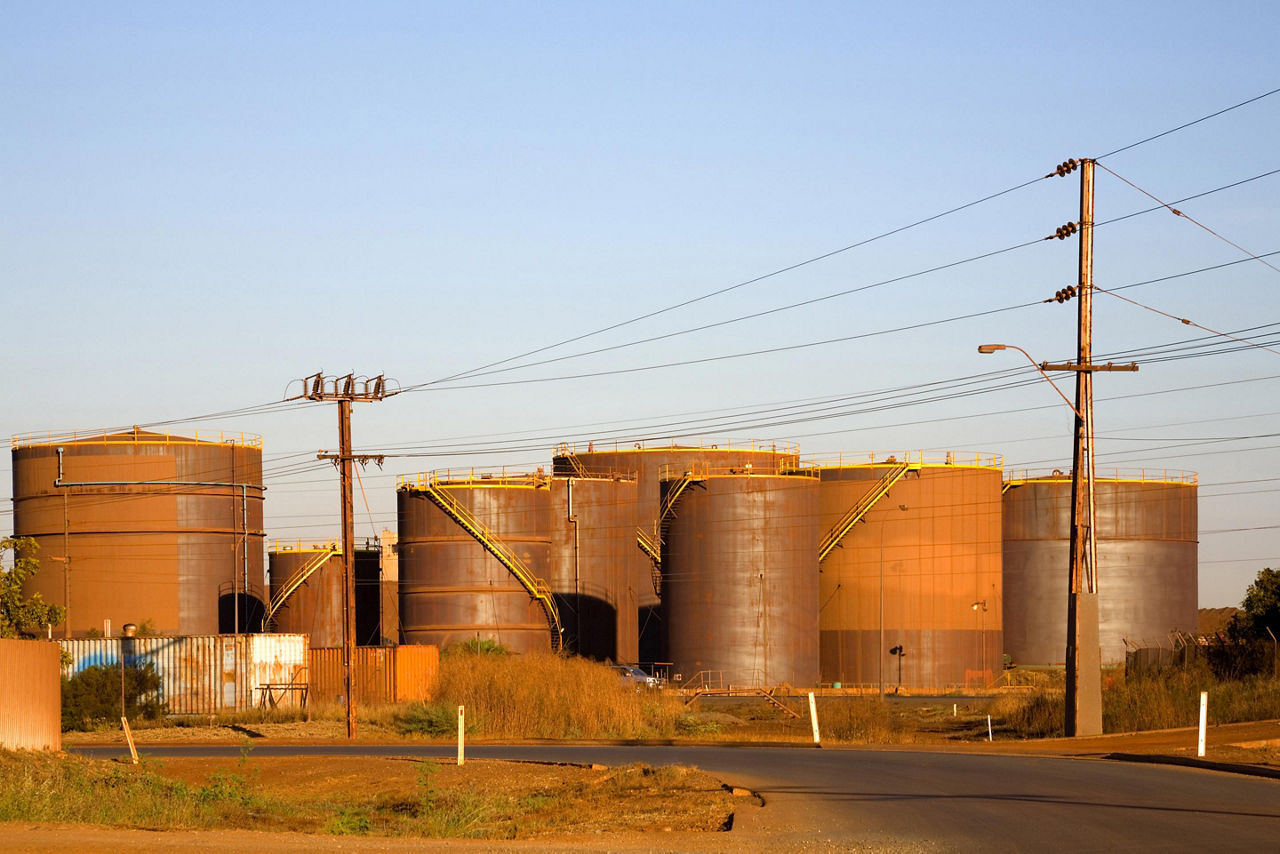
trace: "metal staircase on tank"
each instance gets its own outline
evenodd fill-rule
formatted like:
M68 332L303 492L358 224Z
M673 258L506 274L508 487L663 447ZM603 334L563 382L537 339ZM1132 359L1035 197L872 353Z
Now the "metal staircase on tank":
M342 554L342 550L335 545L318 551L290 577L280 589L271 591L271 600L266 614L263 619L264 630L274 630L275 626L274 617L280 608L303 584L333 556Z
M562 628L550 587L545 581L536 577L525 563L491 531L464 506L439 486L436 478L432 477L421 484L420 488L434 504L470 535L511 573L542 608L546 617L550 633L552 650L557 651L561 649Z
M576 453L569 453L562 457L566 460L573 471L575 476L579 478L589 478L590 476Z
M685 472L681 477L669 482L669 486L660 506L660 514L655 526L655 532L651 534L642 528L637 528L637 545L652 561L652 581L655 593L661 595L661 548L666 539L671 523L675 516L675 508L683 492L693 483L700 483L702 479L689 472Z
M901 463L886 471L871 490L861 497L839 521L824 535L819 547L818 559L820 564L834 550L853 527L883 498L887 495L890 489L910 471L919 469L918 465L907 463Z

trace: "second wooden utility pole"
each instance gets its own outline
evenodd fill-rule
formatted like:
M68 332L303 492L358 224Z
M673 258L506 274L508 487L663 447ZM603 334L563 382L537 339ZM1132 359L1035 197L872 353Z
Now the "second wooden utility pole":
M339 454L318 454L318 459L328 459L336 462L340 476L343 573L343 664L347 738L354 739L357 731L355 695L352 670L356 640L353 493L353 462L375 460L380 466L383 458L376 455L353 455L351 432L351 406L353 402L370 402L380 400L387 396L384 378L380 375L372 379L358 380L352 375L328 378L319 373L305 378L303 398L318 401L334 401L338 402Z
M1094 159L1084 159L1079 162L1081 170L1079 237L1079 280L1075 295L1078 300L1078 351L1075 363L1041 365L1043 369L1076 371L1075 415L1066 652L1065 729L1068 737L1102 734L1101 663L1097 558L1094 436L1093 373L1099 371L1137 371L1138 365L1093 364L1092 355L1093 230L1094 220ZM1074 160L1059 167L1059 176L1072 170Z

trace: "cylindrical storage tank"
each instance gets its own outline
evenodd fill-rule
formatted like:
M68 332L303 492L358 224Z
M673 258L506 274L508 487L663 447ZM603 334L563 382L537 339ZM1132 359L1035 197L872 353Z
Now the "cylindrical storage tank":
M659 520L662 476L664 472L691 470L698 466L760 474L774 474L795 468L799 464L798 449L785 443L724 441L713 444L686 445L637 443L625 446L588 443L585 448L579 445L561 445L553 461L554 475L602 478L625 476L636 480L636 500L631 512L634 527L653 535ZM627 563L628 586L636 596L635 608L618 619L634 621L639 639L638 660L653 661L666 656L665 629L659 607L661 599L653 562L637 544L633 535ZM619 656L625 661L624 649L620 647Z
M186 437L135 430L94 436L18 437L12 440L14 535L34 537L39 545L40 572L24 586L24 595L40 593L45 600L68 608L67 624L54 630L75 636L103 631L108 621L114 634L124 623L146 624L158 634L200 635L260 630L263 616L263 502L261 438L238 433Z
M354 581L354 598L356 622L356 644L360 646L376 646L381 644L383 634L381 624L381 550L377 539L367 539L362 546L355 549Z
M551 649L551 631L544 609L507 567L482 543L482 538L498 548L509 549L543 584L548 576L550 543L549 531L550 491L547 477L537 475L484 477L424 475L401 479L398 491L398 535L401 631L406 644L433 644L442 648L472 640L491 640L519 653ZM433 497L457 507L479 535L469 532L454 514L445 511Z
M818 613L817 542L817 479L809 476L709 474L689 483L677 498L664 549L663 592L673 672L681 676L685 685L813 687L819 678L816 625Z
M819 503L821 536L831 537L851 514L862 516L821 561L820 626L822 681L865 690L936 692L989 685L1001 673L1002 605L1000 503L1002 458L993 455L962 452L908 452L815 462L821 481Z
M1195 632L1198 614L1197 478L1191 473L1161 471L1095 478L1101 660L1105 665L1125 662L1126 639L1134 646L1168 646L1170 632ZM1026 665L1059 665L1065 662L1067 605L1070 558L1071 476L1057 472L1047 476L1010 479L1003 500L1005 615L1005 649L1015 663Z
M548 579L556 598L564 631L565 648L588 658L631 663L639 660L638 628L635 616L639 595L628 567L637 551L634 515L637 484L633 478L598 478L556 477L551 480L551 555ZM651 581L645 578L643 583L651 590Z

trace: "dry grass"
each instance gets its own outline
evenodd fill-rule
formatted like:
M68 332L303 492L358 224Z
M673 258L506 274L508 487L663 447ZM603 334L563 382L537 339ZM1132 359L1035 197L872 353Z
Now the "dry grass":
M823 698L818 705L818 716L823 740L868 744L885 744L910 743L917 740L919 715L912 711L905 712L891 708L888 703L878 697L849 697L845 698Z
M0 751L0 821L58 821L157 829L239 828L328 834L512 839L566 831L635 831L662 827L692 831L722 829L734 808L731 796L708 774L678 767L652 768L640 765L609 769L489 762L471 762L464 767L428 760L360 757L313 759L292 758L180 759L135 766L71 756ZM628 809L617 809L624 798Z
M1220 724L1280 718L1280 679L1253 677L1237 680L1219 680L1202 664L1185 669L1169 670L1157 675L1128 679L1118 673L1106 677L1103 695L1103 728L1106 733L1135 732L1193 726L1198 722L1200 691L1209 693L1208 719L1211 723ZM1003 696L991 703L990 712L1001 723L1001 730L1015 737L1038 738L1064 735L1064 696L1061 690L1049 689Z
M1104 692L1104 729L1108 732L1126 732L1191 726L1198 723L1200 692L1208 691L1208 720L1215 724L1219 724L1280 718L1280 679L1255 676L1232 680L1217 680L1205 665L1201 663L1186 669L1170 670L1155 676L1119 680L1111 689Z
M456 707L466 706L468 723L475 733L494 738L615 739L669 737L675 734L683 709L678 698L660 692L623 685L615 672L602 665L582 659L535 653L517 656L462 653L442 657L434 703L416 705L400 716L403 731L445 735L451 725L456 733Z

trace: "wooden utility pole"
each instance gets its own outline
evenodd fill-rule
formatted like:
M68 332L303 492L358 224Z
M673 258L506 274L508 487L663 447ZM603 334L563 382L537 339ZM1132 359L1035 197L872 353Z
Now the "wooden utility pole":
M1093 391L1092 374L1097 371L1137 371L1138 365L1093 364L1092 359L1092 301L1093 279L1094 159L1080 160L1081 175L1079 236L1079 278L1075 296L1078 300L1078 351L1075 363L1041 365L1043 369L1076 371L1075 413L1066 654L1066 692L1065 727L1068 737L1102 734L1101 664L1097 564ZM1059 176L1073 170L1075 163L1071 161L1059 167ZM1060 236L1076 229L1069 225L1058 231Z
M1078 307L1078 343L1075 406L1076 410L1074 437L1070 550L1070 584L1066 657L1066 733L1070 736L1099 735L1102 731L1101 666L1096 555L1094 437L1092 364L1092 292L1094 193L1094 160L1084 159L1081 168Z
M381 400L388 395L383 375L360 381L351 374L341 377L326 377L319 372L304 379L304 399L319 401L334 401L338 402L339 451L337 455L320 453L317 458L336 462L340 476L343 571L343 664L347 738L356 738L356 702L352 676L356 634L354 567L354 535L352 463L373 460L380 465L384 457L377 455L353 455L351 431L351 406L353 402L369 402Z

